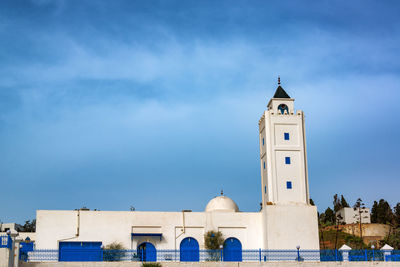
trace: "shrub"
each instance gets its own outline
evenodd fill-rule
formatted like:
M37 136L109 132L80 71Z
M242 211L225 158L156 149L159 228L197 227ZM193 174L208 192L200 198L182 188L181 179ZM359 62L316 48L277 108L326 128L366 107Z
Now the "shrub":
M205 247L207 249L211 251L208 251L209 257L209 258L205 260L209 261L219 261L221 256L220 253L220 246L223 245L224 239L222 233L219 231L209 231L204 235Z
M126 255L126 251L125 253L126 248L124 247L122 243L114 242L110 244L109 244L104 247L103 256L103 260L106 261L121 261Z
M149 262L148 263L144 263L143 262L142 267L162 267L161 263L155 262Z
M205 248L209 250L219 250L221 245L223 245L224 240L221 232L219 231L208 231L204 236L205 244Z
M112 242L112 243L105 246L104 249L107 250L124 250L126 249L122 243L118 242Z

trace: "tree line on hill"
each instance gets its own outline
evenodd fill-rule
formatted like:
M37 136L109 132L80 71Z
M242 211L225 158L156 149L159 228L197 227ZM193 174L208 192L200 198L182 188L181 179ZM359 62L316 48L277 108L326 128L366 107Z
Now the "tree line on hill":
M380 199L379 202L374 201L371 211L371 223L375 223L388 224L392 226L400 226L400 203L397 203L392 209L389 203L385 199ZM333 198L333 209L329 207L322 213L319 214L319 218L322 225L325 226L336 225L336 220L335 213L341 209L350 206L342 194L339 198L336 193ZM357 208L357 202L352 208ZM363 205L362 200L361 201L358 205Z
M383 239L381 243L386 243L390 245L396 249L400 249L400 203L398 203L392 208L388 202L383 199L378 200L380 201L374 201L371 211L370 218L371 216L371 223L377 223L390 225L391 229L389 234L384 241ZM319 222L321 227L331 226L335 225L338 226L341 222L341 221L336 214L340 209L350 206L342 194L339 198L339 196L336 193L333 197L333 209L329 207L322 213L319 214ZM360 198L359 198L353 207L356 210L364 209L365 205ZM361 228L361 212L358 220L357 220L360 225L360 233L362 233Z

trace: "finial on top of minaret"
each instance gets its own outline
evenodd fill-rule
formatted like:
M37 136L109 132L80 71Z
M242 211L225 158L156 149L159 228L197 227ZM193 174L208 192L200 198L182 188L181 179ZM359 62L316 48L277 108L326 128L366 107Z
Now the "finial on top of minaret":
M221 195L223 195L223 190L221 190Z
M281 83L280 80L280 76L278 76L278 85L279 87Z

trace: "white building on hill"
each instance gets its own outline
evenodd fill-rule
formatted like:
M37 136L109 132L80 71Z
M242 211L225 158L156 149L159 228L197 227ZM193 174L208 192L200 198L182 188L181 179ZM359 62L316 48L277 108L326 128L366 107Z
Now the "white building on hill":
M359 223L361 217L361 223L371 223L370 213L370 209L368 208L363 208L359 209L359 208L356 209L348 207L345 207L336 212L336 215L340 223L349 224Z
M60 210L37 210L36 249L60 249L104 246L114 242L120 242L128 249L144 249L148 251L164 249L204 249L204 235L208 230L220 231L225 239L224 250L263 249L295 250L298 245L303 249L319 249L317 209L309 204L309 190L307 168L307 160L303 111L294 109L294 100L290 97L279 84L274 96L269 102L259 121L262 207L261 212L241 212L235 202L227 196L218 196L209 201L204 212L192 212L188 211L176 212L116 211Z

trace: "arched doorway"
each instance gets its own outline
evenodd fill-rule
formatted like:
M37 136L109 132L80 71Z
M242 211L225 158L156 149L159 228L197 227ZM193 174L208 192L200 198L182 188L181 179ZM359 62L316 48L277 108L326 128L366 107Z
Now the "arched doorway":
M188 238L183 239L180 244L180 261L183 262L195 262L199 261L199 245L196 239L195 239L191 237L186 237Z
M146 262L155 262L157 258L155 246L149 242L144 242L139 245L137 249L137 252L140 260Z
M232 237L225 239L223 250L223 261L233 261L237 262L242 261L242 247L241 242L236 238Z

